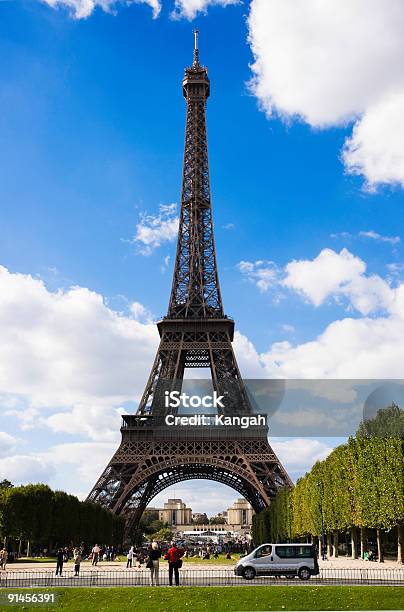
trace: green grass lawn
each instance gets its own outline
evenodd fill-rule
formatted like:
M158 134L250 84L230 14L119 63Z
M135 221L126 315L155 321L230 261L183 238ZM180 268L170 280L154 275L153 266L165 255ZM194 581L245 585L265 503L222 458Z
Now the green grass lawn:
M335 586L267 586L247 586L243 587L212 587L108 588L66 588L52 589L60 594L57 606L47 606L43 609L49 611L67 610L82 611L95 610L99 612L131 610L153 612L176 612L180 610L223 612L249 611L325 610L396 610L404 608L404 587L365 586L361 587ZM39 608L20 605L19 609L34 610ZM18 592L31 593L39 589L26 589ZM1 610L10 610L10 607L0 607Z

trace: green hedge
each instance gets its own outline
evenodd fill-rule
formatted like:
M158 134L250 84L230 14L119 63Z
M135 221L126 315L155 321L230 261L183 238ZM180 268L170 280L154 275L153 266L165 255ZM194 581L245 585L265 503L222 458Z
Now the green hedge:
M0 533L3 538L11 538L31 541L31 545L52 543L60 545L83 542L90 544L96 542L118 545L122 543L124 528L124 520L97 504L86 501L82 502L76 497L61 491L52 491L46 484L30 484L25 486L0 488Z

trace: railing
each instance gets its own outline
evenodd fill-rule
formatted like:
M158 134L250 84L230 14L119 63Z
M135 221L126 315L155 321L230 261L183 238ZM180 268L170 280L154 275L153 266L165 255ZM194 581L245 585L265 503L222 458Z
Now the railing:
M335 569L329 568L320 570L320 575L312 576L308 582L297 578L287 580L285 577L256 577L252 580L246 580L241 576L235 575L232 568L220 569L202 569L184 567L179 570L180 584L184 586L200 586L271 585L303 585L307 584L330 585L334 584L343 585L389 585L404 586L404 568L385 569L381 568ZM73 567L62 571L62 576L56 576L54 570L48 569L38 570L4 571L0 572L0 588L41 587L49 588L54 587L79 587L147 586L151 586L151 571L146 569L105 569L100 568L82 569L78 577L74 575ZM159 570L159 586L169 586L169 576L168 571L166 567Z

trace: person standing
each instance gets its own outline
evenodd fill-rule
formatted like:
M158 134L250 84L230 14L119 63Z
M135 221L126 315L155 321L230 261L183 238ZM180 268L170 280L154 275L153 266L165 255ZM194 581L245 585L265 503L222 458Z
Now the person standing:
M97 566L99 559L100 552L100 548L97 543L95 545L92 550L92 566Z
M184 552L182 549L178 548L174 540L171 544L171 548L167 551L166 558L168 559L169 567L169 585L172 586L173 573L174 574L176 586L179 586L179 569L182 565L181 557L183 556Z
M80 565L82 560L81 552L79 548L76 547L73 552L75 576L79 576L80 569Z
M151 585L154 586L154 580L157 587L159 584L159 560L161 557L161 552L157 542L153 540L151 547L149 551L149 560L147 566L150 570L151 574Z
M6 566L8 557L8 553L5 547L0 552L0 569L5 570L6 570Z
M62 548L59 548L56 555L56 572L55 574L57 577L58 573L62 576L62 572L64 560L64 552Z
M127 554L127 562L126 569L131 568L132 568L132 563L134 555L134 548L135 547L131 546Z

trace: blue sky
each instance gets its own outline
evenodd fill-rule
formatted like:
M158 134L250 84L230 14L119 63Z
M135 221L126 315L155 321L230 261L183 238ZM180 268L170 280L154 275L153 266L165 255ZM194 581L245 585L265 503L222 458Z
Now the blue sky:
M365 130L379 108L382 90L370 102L357 99L323 119L323 109L334 104L328 81L312 104L298 99L305 82L291 70L286 80L296 95L296 107L290 104L277 76L287 52L292 66L293 50L276 46L267 50L253 16L272 17L267 29L283 25L288 17L273 0L263 8L260 0L224 7L201 2L208 14L198 13L195 20L169 17L174 3L165 2L156 20L147 4L115 6L115 15L97 8L85 19L74 18L67 8L32 2L0 2L0 55L3 60L0 75L0 265L7 269L7 283L16 282L12 312L30 311L27 277L46 283L42 298L57 309L57 293L68 295L71 286L85 288L104 299L104 310L91 302L101 319L119 311L125 324L135 321L140 339L144 333L151 346L141 355L117 348L129 371L122 393L118 374L104 395L81 388L55 399L62 375L35 372L41 361L28 340L18 352L23 374L14 372L20 362L8 363L10 335L3 338L3 371L0 394L4 399L1 421L5 451L10 457L9 473L17 479L48 478L51 483L84 495L95 474L81 474L78 486L63 467L48 475L48 445L62 455L61 444L79 444L89 454L94 443L101 468L115 446L114 425L121 405L130 407L130 368L142 363L133 383L134 399L144 385L155 347L151 321L166 313L176 241L160 239L160 247L140 240L144 226L164 230L166 219L158 207L179 202L185 113L181 89L182 71L192 60L192 28L200 27L200 60L208 66L212 87L207 111L215 228L220 278L226 313L234 317L241 337L236 346L245 375L399 377L386 360L379 367L371 361L380 345L396 364L400 356L394 337L401 329L402 232L404 217L401 165L386 169L387 161L398 157L391 138L384 150L375 152L380 167L369 169L365 135L360 143L361 170L351 174L353 164L341 158L344 144L356 130ZM318 338L337 322L345 328L354 320L352 345L335 348L335 360L323 372ZM78 416L89 404L102 406L104 430L86 434L65 424L59 414ZM22 327L38 328L34 307L31 319L3 320L18 345ZM78 333L79 326L58 336L61 325L50 328L43 324L44 344L54 342L56 354L65 334ZM316 440L303 468L333 445ZM41 457L36 474L24 471L31 453ZM108 365L98 363L89 349L86 367L99 373ZM346 354L362 355L362 360L340 368ZM384 90L402 87L394 74ZM58 315L63 322L70 317L66 303ZM212 504L215 509L235 495L230 493ZM43 380L43 388L29 382L30 376ZM54 385L55 394L45 398L45 388ZM298 18L288 24L300 33ZM369 330L355 337L358 324ZM249 86L254 73L261 85ZM66 452L74 455L79 447L70 446ZM261 73L251 67L259 59ZM336 87L341 75L335 66ZM358 19L357 15L341 15L345 19ZM105 341L106 364L110 341ZM372 0L376 15L380 3ZM402 121L392 133L402 131ZM103 335L103 325L93 335ZM314 77L308 69L307 84Z

